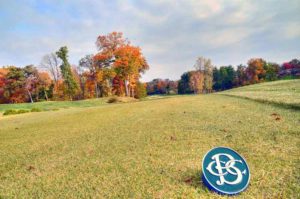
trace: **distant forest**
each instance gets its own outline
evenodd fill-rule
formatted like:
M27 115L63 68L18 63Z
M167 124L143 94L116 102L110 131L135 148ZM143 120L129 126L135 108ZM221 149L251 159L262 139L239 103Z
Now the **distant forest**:
M189 71L182 74L180 80L174 81L167 79L155 79L150 82L147 82L147 95L164 94L191 94L208 93L214 91L220 91L242 86L269 81L273 81L281 79L293 79L300 78L300 59L293 59L280 65L272 62L268 62L261 58L253 58L248 61L247 65L239 65L236 67L230 66L232 65L218 67L212 66L211 61L202 57L197 59L195 66L195 70Z
M249 60L246 66L241 64L235 68L232 65L219 67L213 66L211 60L203 57L198 58L194 66L194 70L183 73L179 81L174 81L167 79L155 79L150 82L144 83L140 81L141 74L148 70L149 66L140 48L131 44L128 39L124 39L122 32L113 32L106 35L101 35L97 37L96 44L98 51L95 55L87 55L80 59L78 65L71 65L68 60L68 49L65 45L56 51L46 55L42 58L39 66L29 65L24 67L8 66L0 68L0 103L12 103L33 102L51 100L77 100L113 96L122 96L138 98L142 98L148 95L163 94L198 94L224 90L246 85L267 81L273 81L279 79L300 78L300 59L294 59L280 65L276 63L268 62L260 58L254 58Z

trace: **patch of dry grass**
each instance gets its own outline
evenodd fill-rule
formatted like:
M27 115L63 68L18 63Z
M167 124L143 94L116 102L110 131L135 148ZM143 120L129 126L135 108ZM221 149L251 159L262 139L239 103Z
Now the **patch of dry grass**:
M299 177L300 134L299 130L300 120L299 112L242 99L213 94L208 95L181 97L176 97L131 103L114 104L92 107L63 109L53 112L42 112L2 117L0 121L0 193L1 197L34 198L56 198L60 197L69 198L85 198L89 197L110 198L223 198L209 191L202 183L200 178L202 157L207 151L216 146L227 146L233 148L245 157L250 167L251 173L250 187L237 198L298 198L300 192Z

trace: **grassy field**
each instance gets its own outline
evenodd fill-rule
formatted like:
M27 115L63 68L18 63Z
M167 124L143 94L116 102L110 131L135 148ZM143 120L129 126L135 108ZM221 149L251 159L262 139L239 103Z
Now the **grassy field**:
M0 117L0 198L85 198L89 197L104 198L221 198L221 196L211 192L201 183L201 162L204 154L214 146L225 146L233 148L246 158L251 170L251 181L248 189L236 197L241 198L300 198L300 111L288 109L245 99L216 94L193 96L180 96L168 98L160 98L133 103L113 104L107 104L103 101L70 102L72 103L97 103L90 105L52 111L6 116ZM292 89L287 89L291 96L299 96L299 92ZM55 107L68 102L47 102ZM4 110L8 105L0 105L0 109ZM252 87L245 87L246 90Z
M222 92L220 94L233 96L245 98L250 99L261 102L274 104L277 105L300 110L300 78L295 80L284 80L264 83L241 87Z
M76 101L50 101L31 103L9 104L0 104L0 112L4 112L6 110L13 109L18 110L22 109L26 110L30 110L33 108L35 108L47 111L50 110L54 110L67 108L78 107L89 107L100 106L106 104L107 98L98 98L100 99L95 99Z

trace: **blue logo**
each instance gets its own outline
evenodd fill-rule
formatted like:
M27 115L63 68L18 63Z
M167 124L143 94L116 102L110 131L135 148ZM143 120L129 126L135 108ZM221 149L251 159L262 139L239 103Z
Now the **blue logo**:
M204 157L202 163L202 170L203 176L202 174L203 181L208 188L221 194L225 194L230 195L238 194L246 189L249 183L250 179L250 171L245 159L232 149L224 147L216 147L209 151Z

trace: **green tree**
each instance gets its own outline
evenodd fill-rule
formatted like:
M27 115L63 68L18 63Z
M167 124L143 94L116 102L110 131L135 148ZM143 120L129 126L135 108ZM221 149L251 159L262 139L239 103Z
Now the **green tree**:
M138 82L136 86L136 90L135 95L134 97L138 99L145 98L147 96L146 85L144 83Z
M269 62L264 65L264 70L266 71L265 75L265 79L268 81L273 81L278 79L278 75L277 75L280 69L280 66L278 64L274 63L271 63Z
M66 46L62 47L56 53L58 57L62 60L62 64L60 66L62 76L64 81L65 89L64 91L70 98L72 100L78 88L78 86L76 82L72 73L71 67L68 61L68 50Z
M178 83L178 94L190 94L195 92L191 89L190 85L191 73L192 73L190 70L189 72L185 72L185 73L181 75L181 78Z

